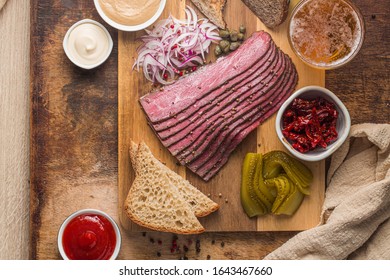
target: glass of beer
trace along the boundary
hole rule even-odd
[[[325,69],[333,69],[344,65],[353,59],[360,49],[363,43],[365,30],[363,17],[357,7],[350,0],[302,0],[295,7],[291,15],[289,25],[289,41],[292,48],[296,55],[309,65],[316,68]]]

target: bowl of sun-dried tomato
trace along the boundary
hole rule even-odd
[[[332,92],[325,88],[317,86],[308,86],[298,90],[287,99],[278,111],[276,119],[276,129],[278,137],[283,144],[292,154],[300,159],[307,161],[319,161],[328,157],[341,146],[349,134],[351,123],[349,112],[345,106],[337,96]]]

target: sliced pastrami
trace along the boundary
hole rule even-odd
[[[181,127],[191,125],[190,121],[194,121],[199,116],[203,115],[212,108],[217,109],[216,106],[219,103],[232,93],[232,91],[239,88],[257,75],[263,72],[267,69],[267,65],[273,61],[276,57],[276,46],[274,43],[270,43],[270,47],[263,57],[257,61],[255,65],[226,83],[215,89],[207,95],[197,101],[189,107],[168,119],[158,123],[153,123],[153,127],[156,132],[163,132],[164,134],[160,133],[160,137],[164,139],[172,135],[177,131],[180,131]],[[208,86],[204,86],[205,90],[208,90]],[[219,73],[219,75],[224,75],[224,73]],[[176,105],[180,107],[180,104]]]
[[[221,149],[218,153],[207,165],[200,169],[195,172],[206,181],[210,180],[214,176],[216,175],[221,168],[225,165],[229,158],[231,154],[246,136],[258,127],[262,123],[277,111],[285,100],[290,96],[294,89],[293,85],[289,91],[285,91],[283,98],[279,100],[275,106],[270,107],[267,112],[258,119],[251,124],[245,128],[239,130],[235,137],[231,140],[229,145],[222,151]],[[294,75],[293,83],[291,83],[296,85],[298,79],[298,75]]]
[[[251,68],[268,50],[272,40],[269,34],[263,31],[256,32],[243,43],[241,47],[224,58],[219,60],[215,63],[204,66],[192,74],[180,79],[173,84],[163,88],[163,90],[151,93],[144,96],[140,99],[141,106],[147,115],[151,123],[159,122],[168,119],[189,107],[199,99],[204,97],[215,89],[228,82],[235,77]]]
[[[242,128],[250,125],[267,112],[271,108],[277,105],[278,99],[280,99],[283,91],[287,84],[290,82],[291,78],[287,72],[291,70],[291,66],[288,66],[278,83],[274,88],[270,90],[270,94],[260,103],[252,110],[247,111],[247,113],[243,115],[244,121],[237,122],[231,125],[227,131],[224,131],[215,138],[205,141],[209,144],[202,154],[190,162],[188,162],[188,156],[186,163],[189,168],[193,171],[200,175],[202,169],[208,170],[207,166],[211,163],[211,167],[217,163],[213,162],[214,158],[220,157],[220,151],[226,149],[226,143],[229,143],[229,139],[232,139]]]
[[[260,108],[257,108],[275,92],[272,89],[280,83],[279,79],[285,68],[285,64],[284,55],[280,52],[279,60],[276,61],[275,70],[270,71],[270,79],[264,81],[260,78],[255,86],[249,87],[238,104],[234,104],[226,109],[221,117],[221,121],[209,127],[209,129],[199,137],[194,140],[188,148],[183,149],[183,145],[188,144],[182,142],[175,144],[168,148],[173,155],[177,155],[178,160],[182,163],[186,163],[190,162],[195,158],[201,155],[207,148],[209,142],[214,140],[220,134],[224,134],[232,128],[232,124],[238,125],[240,123],[248,121],[242,118],[248,112],[254,114]],[[187,139],[187,141],[191,141],[191,134]]]
[[[278,67],[277,63],[280,55],[276,55],[276,58],[271,62],[267,61],[262,69],[262,72],[258,72],[249,79],[244,80],[241,85],[219,99],[217,99],[209,110],[205,112],[199,112],[188,119],[188,122],[183,122],[174,127],[170,130],[166,130],[158,133],[160,138],[164,146],[169,147],[184,138],[189,136],[193,139],[196,139],[207,130],[207,128],[212,126],[215,127],[225,119],[222,116],[230,112],[246,100],[250,101],[249,98],[254,92],[250,90],[258,85],[263,88],[266,84],[271,83],[273,78],[274,78],[272,69]]]

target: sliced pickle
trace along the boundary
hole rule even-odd
[[[299,191],[298,187],[295,185],[290,181],[291,183],[291,187],[290,192],[288,196],[280,206],[276,209],[274,209],[273,214],[280,215],[284,214],[285,215],[293,215],[297,210],[303,201],[304,195],[303,193]]]
[[[313,178],[311,171],[304,164],[281,151],[273,151],[264,155],[253,153],[248,153],[244,160],[242,171],[242,180],[240,194],[241,202],[245,212],[250,217],[263,215],[271,212],[276,215],[293,215],[302,203],[304,196],[309,194],[309,187]]]
[[[257,197],[263,204],[267,209],[267,212],[270,212],[272,207],[273,201],[274,203],[275,198],[270,192],[266,186],[265,186],[262,174],[263,166],[263,161],[261,153],[258,161],[257,161],[255,174],[254,179],[254,190],[255,194]]]
[[[290,182],[287,176],[283,175],[281,175],[277,177],[269,180],[273,180],[276,188],[277,190],[277,195],[274,202],[272,206],[271,212],[274,213],[276,209],[278,209],[281,204],[282,206],[282,204],[288,196],[289,195],[291,186],[290,187]]]
[[[254,189],[254,178],[256,171],[256,167],[259,160],[261,160],[261,155],[253,153],[248,153],[244,160],[242,171],[242,180],[240,194],[241,203],[246,213],[249,217],[255,217],[253,216],[263,215],[267,213],[267,208],[256,195]]]
[[[272,178],[279,175],[277,174],[281,172],[282,168],[284,171],[291,180],[299,189],[302,193],[307,195],[311,192],[308,187],[312,181],[313,177],[311,171],[306,166],[296,159],[291,157],[284,152],[280,151],[271,151],[273,152],[266,153],[263,157],[264,162],[263,173],[264,178],[267,179]]]

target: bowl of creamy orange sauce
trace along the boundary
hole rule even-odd
[[[124,31],[138,31],[146,28],[156,21],[164,10],[166,4],[166,0],[94,0],[94,4],[101,18],[114,28]]]

